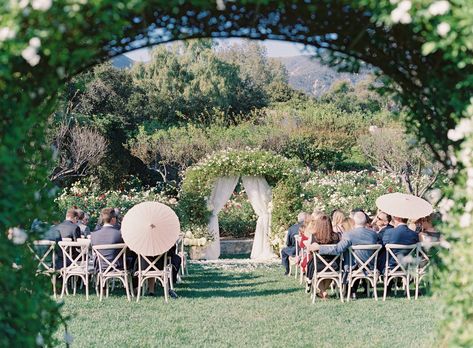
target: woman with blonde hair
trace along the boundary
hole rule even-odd
[[[350,217],[346,217],[343,221],[341,225],[343,230],[343,232],[347,232],[353,230],[355,227],[355,223],[354,219]]]
[[[338,234],[341,239],[342,234],[348,230],[344,229],[342,224],[345,219],[345,215],[341,210],[337,209],[336,209],[331,213],[333,231]]]
[[[306,232],[312,233],[310,243],[307,243],[307,249],[311,251],[311,243],[324,244],[336,244],[340,239],[338,234],[333,231],[332,222],[329,216],[325,214],[321,214],[318,219],[311,221],[307,227]],[[307,265],[307,285],[306,292],[310,292],[315,267],[317,267],[317,271],[321,271],[325,266],[322,261],[318,260],[315,264],[312,256]],[[328,295],[326,290],[330,286],[331,280],[324,280],[319,283],[318,294],[320,297],[326,299]],[[323,256],[328,262],[335,256]]]

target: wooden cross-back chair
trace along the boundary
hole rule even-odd
[[[339,295],[341,302],[343,302],[342,275],[342,262],[343,258],[342,254],[336,255],[334,256],[330,255],[331,259],[330,260],[326,260],[324,255],[320,255],[318,251],[312,252],[314,265],[314,273],[312,281],[312,303],[315,303],[316,293],[319,285],[322,280],[331,280],[336,283],[338,290]],[[324,268],[320,271],[317,270],[317,264],[318,260],[322,262]],[[326,245],[329,246],[334,246],[332,245]]]
[[[68,292],[67,288],[68,280],[73,276],[73,294],[75,295],[76,292],[77,278],[81,278],[85,286],[86,296],[87,301],[89,297],[89,276],[94,272],[89,270],[89,254],[90,240],[86,239],[82,239],[75,242],[69,241],[62,241],[58,242],[63,254],[63,268],[61,269],[61,273],[63,280],[61,295],[61,298]]]
[[[410,299],[410,294],[409,285],[411,278],[412,262],[415,260],[417,248],[417,244],[406,245],[398,244],[385,244],[386,254],[386,260],[384,272],[384,284],[383,301],[386,301],[388,286],[391,281],[397,278],[402,279],[405,289],[407,298]],[[395,262],[390,267],[391,259]],[[395,251],[401,251],[400,253],[396,253]]]
[[[181,265],[180,269],[181,275],[188,275],[187,258],[187,256],[184,249],[184,234],[181,233],[179,238],[177,242],[176,243],[176,250],[178,255],[181,259]]]
[[[416,253],[416,260],[417,264],[415,280],[415,298],[417,301],[418,297],[420,283],[426,275],[431,262],[432,251],[438,251],[441,246],[441,242],[431,242],[427,243],[423,242],[424,243],[418,243]]]
[[[33,242],[33,246],[28,245],[29,249],[33,252],[34,258],[38,261],[36,273],[37,274],[45,275],[51,277],[54,298],[56,298],[56,281],[58,272],[55,266],[56,258],[56,254],[55,250],[56,246],[56,242],[49,240],[38,240]]]
[[[299,269],[300,255],[300,249],[299,245],[300,239],[301,239],[299,235],[295,235],[297,236],[294,236],[295,242],[296,254],[293,256],[289,256],[289,275],[293,274],[292,273],[292,269],[294,269],[294,276],[296,280],[297,278]]]
[[[382,248],[382,245],[376,244],[370,245],[361,245],[351,246],[349,249],[349,264],[347,300],[348,302],[350,299],[351,291],[355,281],[365,279],[373,286],[374,297],[376,301],[378,300],[376,287],[379,275],[379,271],[377,269],[377,261],[379,253]],[[356,252],[363,250],[370,252],[372,253],[364,262]]]
[[[132,285],[131,287],[131,278],[127,266],[126,254],[127,246],[123,243],[118,244],[98,245],[93,247],[98,265],[97,281],[98,281],[100,289],[99,294],[99,300],[102,301],[104,289],[106,287],[106,298],[109,294],[109,290],[108,281],[112,279],[119,279],[124,286],[128,301],[130,301],[130,292],[133,297]],[[117,254],[112,261],[106,258],[103,254],[103,250],[116,250]]]
[[[145,293],[144,292],[144,284],[146,280],[154,278],[159,280],[159,281],[163,287],[165,300],[167,303],[168,299],[169,283],[171,284],[171,290],[173,286],[172,282],[171,267],[168,263],[167,253],[155,256],[147,256],[140,254],[137,255],[138,259],[138,271],[134,273],[138,278],[137,302],[139,301],[141,292]],[[163,269],[158,268],[157,264],[159,260],[163,260]]]

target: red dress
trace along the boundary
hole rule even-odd
[[[307,264],[311,257],[312,257],[311,253],[307,253],[309,254],[304,254],[304,256],[301,260],[300,266],[302,270],[302,272],[305,272],[306,270]],[[305,250],[306,248],[304,242],[305,241],[309,239],[305,234],[302,234],[301,237],[299,244],[300,250]]]

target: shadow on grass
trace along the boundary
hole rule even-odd
[[[272,279],[264,276],[264,274],[255,274],[255,272],[229,272],[228,270],[199,265],[193,265],[189,275],[184,277],[181,284],[176,285],[175,289],[181,298],[200,298],[223,297],[229,298],[248,297],[256,297],[271,296],[292,293],[301,291],[301,288],[296,286],[288,288],[287,283],[282,279]],[[110,293],[110,298],[126,297],[125,292],[120,283],[117,283],[118,286]],[[89,289],[89,295],[95,296],[95,288],[91,286]],[[78,288],[76,294],[85,295],[85,289]],[[156,295],[162,296],[162,288],[158,285]]]
[[[290,288],[282,281],[270,280],[261,281],[255,280],[263,276],[252,273],[237,274],[222,270],[205,268],[196,264],[192,270],[191,274],[185,278],[183,285],[177,289],[180,296],[187,298],[232,297],[230,298],[245,297],[253,297],[270,296],[295,292],[300,290],[298,287]]]

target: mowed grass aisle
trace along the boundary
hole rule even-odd
[[[88,302],[83,294],[65,297],[63,313],[70,316],[69,327],[74,339],[72,347],[182,347],[337,347],[341,346],[360,347],[429,347],[434,345],[434,337],[439,316],[438,306],[432,298],[426,297],[416,301],[397,298],[376,302],[372,299],[363,299],[343,304],[337,299],[312,304],[300,285],[292,278],[283,277],[281,268],[276,265],[232,264],[193,264],[190,268],[190,273],[176,289],[181,298],[165,303],[163,297],[143,297],[139,303],[127,301],[124,295],[112,295],[100,303],[94,293]],[[57,337],[62,339],[64,333],[60,332]]]

